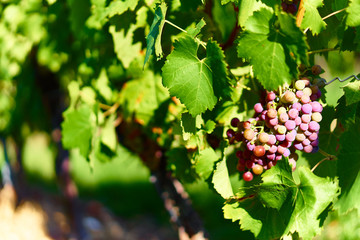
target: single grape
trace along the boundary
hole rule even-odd
[[[313,65],[311,69],[311,70],[314,75],[318,75],[323,71],[321,67],[322,66],[317,65]]]
[[[296,139],[295,137],[296,141],[301,142],[305,140],[306,138],[306,137],[303,133],[300,133],[296,134]]]
[[[276,103],[273,101],[271,101],[266,104],[266,109],[269,109],[276,108]]]
[[[302,77],[301,80],[303,80],[305,84],[305,86],[309,86],[310,84],[310,78],[308,77]]]
[[[313,141],[310,143],[312,146],[318,146],[319,142],[319,140],[317,139]]]
[[[272,145],[268,151],[268,152],[272,153],[276,153],[277,151],[277,146],[276,145]]]
[[[286,12],[287,12],[288,4],[284,2],[282,2],[281,5],[283,11]]]
[[[310,97],[311,102],[312,101],[316,101],[318,98],[317,94],[312,94]]]
[[[293,108],[289,110],[288,114],[291,120],[292,119],[296,119],[298,117],[299,113],[299,111]]]
[[[310,103],[312,107],[312,111],[314,112],[318,112],[321,113],[323,109],[322,105],[318,102],[316,101]]]
[[[238,163],[236,167],[239,172],[245,171],[246,168],[245,165]]]
[[[297,110],[300,111],[302,106],[301,103],[297,102],[295,102],[292,106],[292,108]]]
[[[247,121],[243,122],[243,128],[246,129],[250,129],[252,125],[250,122],[251,121]]]
[[[308,130],[308,123],[301,123],[299,126],[300,130],[304,131]]]
[[[262,107],[261,103],[257,103],[254,105],[254,109],[256,113],[261,113],[263,111],[263,107]]]
[[[289,117],[287,113],[282,113],[279,117],[280,122],[284,123],[289,120]]]
[[[301,117],[296,117],[294,121],[295,121],[296,126],[299,126],[302,122]]]
[[[284,113],[287,113],[287,111],[285,107],[280,107],[278,110],[278,114],[279,116]]]
[[[301,90],[305,88],[305,82],[302,80],[297,80],[294,85],[297,90]]]
[[[245,164],[248,169],[250,169],[255,165],[254,161],[250,160],[246,161],[246,164]]]
[[[253,166],[252,170],[254,174],[259,175],[263,172],[263,167],[262,166],[257,164],[258,165]]]
[[[239,131],[235,133],[235,140],[239,142],[243,140],[243,136],[242,132]]]
[[[309,98],[311,96],[312,92],[312,91],[310,87],[307,87],[302,90],[304,95],[308,96]]]
[[[273,127],[277,125],[278,123],[278,118],[273,118],[268,120],[269,124]]]
[[[307,130],[303,132],[305,136],[309,137],[312,133],[311,131]]]
[[[276,117],[277,115],[277,111],[275,109],[271,108],[267,111],[267,116],[272,119]]]
[[[303,91],[298,91],[300,90],[296,91],[296,96],[298,99],[302,99],[300,98],[304,95]]]
[[[257,164],[262,166],[264,164],[262,159],[257,159],[256,164],[257,162]]]
[[[313,114],[312,112],[311,119],[316,122],[320,122],[322,120],[322,116],[321,113],[317,112],[314,112]]]
[[[301,117],[303,123],[309,123],[311,120],[311,115],[309,114],[303,114]]]
[[[296,135],[293,134],[293,132],[290,132],[286,134],[285,139],[289,142],[293,142],[295,139]]]
[[[292,168],[292,171],[295,171],[296,169],[296,160],[292,159],[294,158],[289,157],[288,162],[289,160],[289,164]]]
[[[312,108],[311,104],[307,103],[307,104],[302,105],[301,111],[306,114],[310,114],[312,112]]]
[[[253,151],[255,148],[255,144],[253,144],[250,142],[249,141],[246,145],[246,146],[249,151]]]
[[[314,140],[318,139],[318,134],[315,132],[313,133],[307,138],[311,141],[316,141]]]
[[[286,140],[284,141],[279,145],[285,148],[287,148],[292,147],[290,146],[294,143]]]
[[[280,134],[285,134],[287,129],[286,126],[281,125],[277,125],[278,127],[277,128],[277,132]]]
[[[279,147],[278,145],[277,152],[278,153],[282,155],[284,154],[286,148],[280,145]]]
[[[253,175],[249,170],[247,173],[246,171],[243,175],[243,179],[246,181],[252,181],[253,179]]]
[[[270,92],[268,92],[267,95],[267,101],[271,101],[275,100],[276,96],[276,94],[272,91]]]
[[[319,87],[317,85],[313,85],[310,87],[312,91],[312,94],[316,94],[319,90]]]
[[[267,143],[268,144],[270,145],[274,145],[276,142],[277,141],[275,135],[271,134],[268,134],[269,139]]]
[[[320,127],[319,123],[315,122],[316,121],[311,121],[309,124],[309,130],[315,132],[319,130],[320,128]]]
[[[277,141],[281,142],[285,140],[285,134],[277,134],[275,135],[277,140]]]
[[[232,129],[228,129],[226,133],[227,137],[230,138],[234,137],[235,135],[235,131]]]
[[[258,137],[259,141],[262,143],[267,143],[269,140],[269,135],[267,133],[263,132],[259,134]]]
[[[260,157],[264,156],[265,154],[265,148],[261,145],[259,145],[255,147],[253,151],[255,156]]]
[[[310,153],[315,153],[319,151],[319,147],[318,146],[314,146],[312,152]]]
[[[295,150],[296,149],[301,151],[302,150],[303,150],[304,147],[303,147],[302,143],[299,143],[298,142],[294,143]]]
[[[310,100],[310,97],[304,94],[301,98],[301,103],[305,104],[310,102],[311,98]]]
[[[272,154],[268,154],[267,153],[266,158],[272,161],[273,160],[275,160],[276,156],[276,154],[274,153],[270,153]]]
[[[260,117],[262,121],[263,119],[263,121],[267,119],[267,110],[265,110],[261,113]]]
[[[289,149],[287,148],[286,148],[283,154],[284,157],[288,157],[290,154],[291,153]]]
[[[291,4],[289,4],[287,8],[287,12],[294,15],[297,11],[297,5],[293,3]]]
[[[294,93],[288,90],[286,90],[281,99],[283,101],[281,102],[288,103],[292,103],[295,99],[296,97]]]
[[[310,145],[310,143],[311,143],[309,139],[305,139],[302,141],[302,145],[305,146]]]
[[[241,121],[237,118],[233,118],[231,121],[231,126],[234,127],[238,127],[238,126],[240,122]]]
[[[285,125],[286,129],[290,131],[291,130],[295,129],[296,125],[295,121],[291,120],[287,120],[289,121],[286,121],[284,125]]]
[[[311,145],[306,145],[308,146],[304,146],[304,150],[303,148],[304,152],[309,153],[311,153],[313,149],[313,146]]]
[[[280,154],[278,154],[277,156],[276,154],[275,161],[272,162],[273,166],[275,165],[274,162],[277,161],[282,160],[283,156]]]
[[[250,141],[254,138],[255,134],[255,132],[251,129],[246,129],[243,134],[244,138],[249,141]]]

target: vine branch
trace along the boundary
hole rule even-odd
[[[305,9],[304,5],[306,0],[301,0],[299,5],[299,9],[296,16],[296,24],[299,28],[300,27],[304,16],[305,10]]]

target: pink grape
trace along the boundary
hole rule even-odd
[[[285,140],[285,134],[277,134],[275,135],[277,140],[280,141],[280,142]]]
[[[311,153],[313,149],[313,146],[312,145],[309,145],[305,146],[303,150],[305,151],[303,152],[310,153]]]
[[[276,155],[277,154],[274,153],[266,155],[266,158],[270,160],[275,160]]]
[[[276,94],[275,93],[271,91],[271,93],[270,91],[267,95],[267,101],[271,101],[275,100],[276,96]]]
[[[301,117],[296,117],[298,118],[294,118],[296,119],[294,120],[297,127],[298,126],[302,123]]]
[[[310,143],[311,143],[309,139],[305,139],[302,141],[302,145],[305,146],[310,145]]]
[[[283,154],[284,154],[286,148],[281,146],[278,146],[277,151],[278,153],[282,155]]]
[[[304,131],[308,130],[308,124],[306,123],[301,123],[299,127],[300,129],[300,130]]]
[[[302,112],[306,114],[308,114],[312,112],[312,108],[311,104],[304,104],[301,109]]]
[[[285,157],[289,157],[290,153],[291,153],[289,149],[287,149],[289,148],[285,149],[283,156]]]
[[[318,134],[317,133],[313,133],[307,138],[311,141],[316,141],[314,140],[318,139]]]
[[[269,139],[267,143],[270,145],[274,145],[276,142],[277,141],[275,135],[269,134]]]
[[[292,143],[292,142],[286,140],[284,141],[279,145],[285,148],[287,148],[291,147]]]
[[[315,112],[322,112],[323,108],[321,104],[319,102],[315,101],[310,103],[312,107],[312,111]]]
[[[291,120],[289,120],[285,122],[285,126],[287,130],[293,130],[296,126],[296,125],[295,121]]]
[[[254,109],[256,113],[261,113],[263,110],[263,108],[261,104],[260,103],[256,103],[254,106]]]
[[[292,119],[296,119],[298,117],[299,113],[299,111],[295,109],[290,109],[288,113],[289,117]]]
[[[298,99],[302,99],[300,98],[304,95],[303,91],[296,91],[296,96]]]
[[[295,149],[299,150],[303,150],[303,146],[302,143],[294,143],[294,145]]]
[[[309,103],[311,99],[310,98],[309,96],[305,95],[304,94],[301,98],[301,103],[305,104]]]
[[[319,131],[320,127],[319,123],[315,122],[316,121],[311,121],[309,124],[309,130],[315,132],[315,131]]]
[[[277,146],[273,145],[272,145],[268,151],[268,152],[272,153],[276,153],[277,151]]]
[[[312,132],[308,130],[306,130],[305,132],[304,130],[304,135],[308,137],[312,134]]]
[[[289,120],[289,117],[287,113],[283,113],[281,114],[280,114],[279,118],[280,122],[283,122],[284,123]]]
[[[301,105],[302,107],[301,103],[297,102],[295,102],[292,106],[292,108],[297,110],[300,111],[301,109]]]
[[[287,133],[285,139],[290,142],[293,142],[295,140],[295,136],[292,132],[288,132],[290,133]]]
[[[252,142],[248,142],[247,144],[247,148],[249,151],[253,151],[255,147],[255,145],[253,144],[250,143]]]
[[[271,118],[273,119],[269,119],[269,124],[272,126],[274,126],[278,124],[278,118]]]

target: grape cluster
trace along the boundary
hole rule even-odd
[[[267,92],[265,102],[254,104],[255,116],[247,121],[242,122],[237,118],[231,119],[231,128],[227,130],[227,136],[231,145],[240,142],[240,149],[235,153],[239,160],[237,168],[240,172],[244,172],[243,179],[250,182],[253,178],[253,174],[260,175],[264,170],[269,169],[284,157],[288,157],[290,163],[295,171],[297,156],[296,149],[307,153],[318,152],[318,135],[320,127],[319,123],[322,119],[321,113],[323,109],[322,105],[317,100],[321,97],[321,92],[319,86],[322,82],[318,79],[311,84],[309,78],[303,78],[294,82],[293,86],[281,88],[279,92],[273,91]],[[316,74],[320,69],[313,69]]]

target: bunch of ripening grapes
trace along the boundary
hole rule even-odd
[[[322,119],[322,114],[323,106],[317,101],[321,95],[319,87],[324,85],[324,80],[318,77],[311,83],[309,78],[305,77],[294,82],[292,86],[284,87],[277,92],[273,91],[267,92],[266,99],[264,104],[258,103],[254,104],[255,116],[246,121],[242,122],[237,118],[231,119],[231,125],[235,130],[231,128],[227,130],[227,134],[230,144],[241,142],[240,148],[236,153],[238,159],[237,169],[243,173],[243,179],[250,182],[253,178],[253,174],[259,175],[265,170],[269,169],[284,157],[287,157],[294,171],[296,167],[296,161],[298,157],[296,150],[303,151],[307,153],[313,153],[318,151],[318,135],[320,127],[319,123]]]

